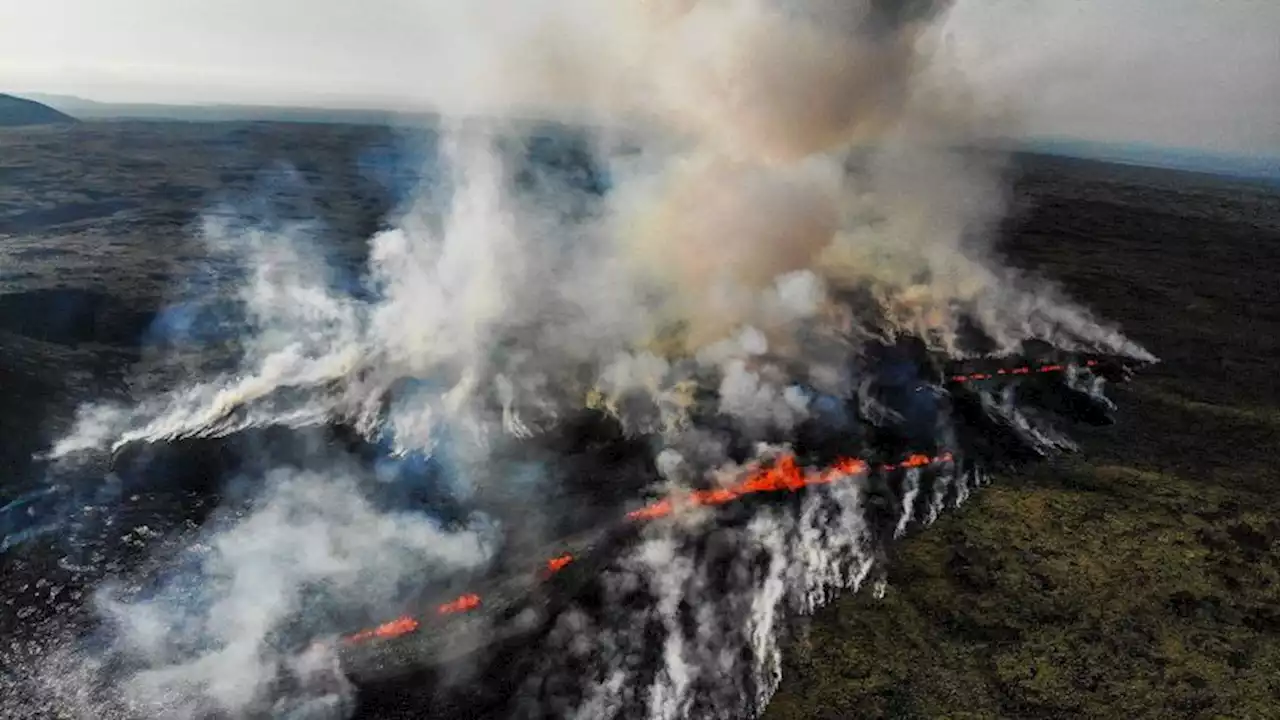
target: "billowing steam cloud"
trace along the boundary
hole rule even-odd
[[[349,606],[374,604],[395,597],[399,587],[426,574],[477,566],[490,554],[495,528],[475,517],[464,528],[450,530],[418,513],[380,512],[361,496],[350,476],[276,469],[262,479],[262,492],[252,507],[211,523],[206,536],[191,544],[157,583],[105,587],[97,594],[110,649],[105,655],[67,646],[51,652],[50,672],[37,674],[33,681],[46,710],[137,717],[200,717],[268,711],[275,716],[324,717],[348,711],[350,690],[325,648],[306,645],[306,617],[320,618]]]
[[[864,510],[861,484],[833,486],[831,493],[806,496],[798,512],[761,512],[744,527],[710,530],[707,517],[692,517],[687,526],[656,531],[608,576],[605,607],[615,609],[601,618],[574,611],[561,616],[548,641],[572,662],[553,662],[532,677],[525,707],[532,717],[542,713],[573,718],[636,717],[671,719],[694,717],[750,717],[762,710],[781,678],[781,638],[784,612],[809,612],[827,601],[834,590],[858,587],[870,576],[876,557]],[[634,597],[643,595],[647,602],[637,605]]]
[[[962,321],[972,322],[1004,353],[1033,338],[1061,347],[1150,356],[1056,292],[996,263],[985,242],[1004,205],[997,170],[964,149],[983,120],[952,81],[933,37],[946,3],[802,0],[670,0],[661,3],[567,1],[538,9],[540,24],[522,27],[517,6],[469,29],[488,52],[467,95],[446,106],[436,167],[397,226],[370,239],[367,298],[340,291],[307,246],[304,228],[267,232],[209,220],[204,231],[213,249],[239,258],[248,272],[240,293],[249,326],[237,367],[122,405],[88,407],[50,456],[70,463],[82,453],[267,426],[346,422],[399,455],[438,453],[447,442],[458,494],[518,492],[503,453],[587,404],[608,409],[631,431],[657,437],[656,465],[673,488],[707,480],[728,462],[731,438],[785,443],[806,418],[839,424],[829,400],[860,397],[853,364],[866,340],[910,333],[953,355],[978,351],[966,342]],[[128,700],[172,716],[257,707],[278,664],[304,661],[270,640],[315,609],[306,598],[316,584],[343,601],[390,599],[399,580],[435,566],[481,563],[486,528],[449,529],[368,506],[357,484],[316,469],[264,479],[260,506],[210,538],[211,556],[178,572],[171,595],[155,600],[104,600],[117,655],[129,658]],[[609,625],[568,614],[553,636],[572,649],[594,648],[590,691],[542,700],[578,717],[732,715],[762,708],[777,682],[779,611],[808,611],[831,590],[858,585],[876,556],[862,541],[863,508],[856,487],[807,501],[799,515],[765,514],[725,542],[745,558],[732,565],[724,616],[676,617],[715,582],[705,553],[685,553],[678,537],[654,536],[636,550],[624,588],[642,584],[654,602],[643,618],[611,617]],[[520,164],[519,116],[532,112],[593,122],[593,148],[610,185],[602,195]],[[716,672],[750,657],[747,685],[718,686]],[[657,671],[645,675],[631,663],[658,652]],[[866,412],[895,412],[863,397]],[[480,107],[492,120],[463,119]],[[663,647],[645,647],[655,627]],[[937,489],[927,515],[942,508]]]

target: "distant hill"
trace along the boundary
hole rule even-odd
[[[6,127],[74,123],[78,121],[73,117],[41,103],[9,95],[0,94],[0,127]]]
[[[218,104],[202,105],[184,105],[141,103],[114,103],[100,102],[74,96],[31,92],[23,95],[83,120],[151,120],[189,122],[273,122],[361,124],[381,125],[390,123],[397,114],[382,109],[350,108],[325,108]]]
[[[408,105],[389,99],[381,103],[370,101],[363,105],[349,105],[340,107],[215,104],[180,104],[103,102],[70,95],[33,92],[21,92],[22,97],[37,101],[83,121],[154,121],[203,123],[222,122],[270,122],[390,126],[405,125],[417,128],[437,124],[441,116],[429,107]],[[520,127],[541,128],[548,126],[563,126],[587,129],[602,127],[598,120],[530,112],[516,116],[505,114],[497,118],[478,114],[468,116],[476,121],[499,120],[508,128]],[[608,128],[613,132],[640,132],[640,128],[611,121]]]

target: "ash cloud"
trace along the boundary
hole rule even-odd
[[[522,439],[545,432],[586,404],[605,408],[632,431],[657,436],[656,464],[671,487],[732,476],[730,444],[764,442],[785,446],[800,423],[819,415],[822,397],[856,397],[862,380],[849,369],[868,339],[914,334],[941,353],[969,353],[961,325],[971,321],[1005,353],[1027,340],[1149,358],[1145,351],[1051,288],[999,264],[988,240],[1005,205],[998,167],[963,150],[987,121],[949,74],[934,33],[948,3],[705,1],[605,3],[565,0],[540,9],[535,23],[526,5],[480,4],[497,12],[465,28],[485,52],[459,72],[477,82],[443,110],[438,163],[395,227],[369,239],[366,297],[340,291],[310,248],[306,224],[255,230],[211,216],[202,233],[213,249],[236,257],[248,272],[238,293],[249,323],[236,366],[121,405],[90,406],[50,455],[67,463],[86,452],[189,437],[226,435],[259,426],[346,423],[370,438],[389,438],[395,453],[436,453],[445,436],[466,492],[518,492],[499,459]],[[325,658],[276,652],[267,638],[312,609],[302,599],[315,583],[348,594],[367,584],[388,588],[430,563],[482,564],[482,529],[443,532],[429,520],[367,509],[343,478],[315,472],[269,480],[260,509],[212,536],[213,558],[187,579],[210,602],[199,605],[112,601],[102,607],[118,632],[113,651],[145,661],[123,686],[142,701],[176,692],[174,712],[247,711],[264,698],[264,682],[281,662],[323,666]],[[859,587],[879,555],[861,543],[862,509],[856,489],[830,507],[806,506],[799,517],[765,515],[728,543],[756,561],[734,561],[735,583],[717,591],[724,616],[695,618],[693,637],[676,609],[711,597],[709,567],[680,554],[676,540],[658,537],[640,544],[620,588],[643,584],[655,600],[643,621],[617,617],[603,627],[566,615],[560,635],[569,649],[599,638],[595,684],[558,709],[601,718],[628,711],[655,718],[717,713],[710,701],[747,714],[761,709],[777,684],[780,617],[810,610],[834,590]],[[604,194],[527,166],[529,113],[592,123],[590,150],[609,178]],[[175,651],[161,629],[177,627],[205,645]],[[947,494],[933,487],[925,516],[936,517]],[[849,310],[852,296],[870,299],[869,313]],[[708,667],[740,673],[721,686]],[[657,664],[633,664],[650,650],[661,654]],[[655,628],[663,647],[651,649],[645,628]]]

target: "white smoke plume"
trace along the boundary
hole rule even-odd
[[[785,618],[792,613],[810,613],[840,592],[859,589],[883,561],[866,513],[867,476],[849,476],[821,491],[804,496],[798,509],[763,508],[742,526],[716,527],[708,514],[688,516],[679,523],[651,528],[648,538],[619,562],[606,581],[605,617],[573,610],[561,616],[548,641],[558,651],[542,673],[531,677],[522,712],[528,715],[582,718],[641,717],[668,720],[691,717],[737,718],[753,716],[762,711],[780,682]],[[973,479],[944,472],[933,486],[935,495],[925,507],[926,524],[947,504],[962,504]],[[898,529],[913,521],[911,502],[889,521]],[[592,680],[585,688],[561,676],[566,673]],[[639,594],[649,598],[641,610],[632,600]],[[561,696],[554,689],[570,687],[575,691]]]
[[[1028,340],[1148,358],[1145,351],[1056,292],[998,263],[988,243],[1005,204],[998,169],[965,149],[989,120],[953,81],[937,40],[945,3],[802,0],[671,0],[661,3],[566,0],[539,7],[535,24],[525,3],[486,2],[465,13],[485,59],[459,71],[475,82],[442,108],[440,182],[426,186],[398,226],[369,239],[368,272],[377,292],[363,301],[331,288],[325,266],[308,253],[305,226],[268,233],[210,221],[204,232],[212,247],[238,255],[249,272],[240,293],[251,325],[237,368],[126,405],[90,407],[50,454],[57,459],[134,443],[233,433],[251,427],[345,421],[372,437],[389,433],[396,452],[432,451],[446,432],[467,478],[499,490],[507,481],[486,464],[506,446],[545,429],[588,402],[606,407],[634,431],[659,434],[659,466],[671,485],[701,480],[728,460],[720,436],[697,424],[698,389],[711,390],[716,413],[753,441],[785,436],[813,412],[815,392],[850,398],[859,391],[847,368],[865,338],[912,333],[942,352],[965,353],[960,319],[970,319],[1006,353]],[[307,613],[302,588],[318,582],[349,592],[368,582],[393,584],[426,562],[482,562],[480,529],[449,535],[421,521],[375,513],[334,477],[313,474],[274,480],[263,507],[213,539],[214,553],[195,581],[216,584],[215,602],[201,613],[137,603],[107,604],[125,652],[150,663],[125,688],[144,700],[181,695],[171,712],[194,714],[210,704],[233,712],[261,701],[274,660],[266,639],[293,615]],[[665,537],[639,547],[632,574],[657,599],[646,621],[600,628],[570,615],[561,622],[567,648],[600,642],[607,662],[583,706],[558,710],[596,718],[640,702],[649,718],[684,717],[697,702],[732,701],[733,712],[759,711],[777,683],[780,612],[810,610],[834,590],[859,586],[875,554],[861,545],[863,516],[857,483],[805,503],[799,515],[763,514],[734,541],[765,568],[743,561],[728,598],[737,627],[725,636],[721,621],[697,617],[692,638],[672,616],[684,600],[699,598],[710,579]],[[607,166],[610,188],[598,199],[544,178],[518,183],[512,142],[531,113],[594,123],[594,149]],[[665,637],[659,674],[639,680],[644,624],[655,623]],[[212,643],[208,651],[171,658],[160,629],[178,627]],[[724,668],[743,647],[754,661],[747,683],[717,687],[707,668]],[[876,318],[857,316],[843,301],[855,293],[873,299]],[[404,379],[419,381],[405,401],[386,403]],[[936,518],[945,494],[933,486],[924,518]]]
[[[268,711],[272,716],[342,717],[351,711],[352,691],[325,645],[310,645],[307,635],[289,627],[301,617],[356,607],[393,612],[404,585],[435,574],[480,566],[489,556],[497,529],[478,516],[463,528],[449,529],[418,513],[379,511],[364,498],[352,478],[339,472],[276,470],[263,477],[261,494],[253,506],[213,524],[203,540],[190,544],[174,569],[162,574],[157,586],[111,585],[99,590],[94,603],[105,621],[106,651],[68,643],[29,678],[51,712],[84,716],[194,718]]]
[[[869,333],[916,334],[943,351],[962,352],[960,317],[971,318],[1006,353],[1026,339],[1146,358],[1150,355],[1055,292],[995,263],[985,248],[1004,201],[995,171],[961,152],[979,118],[938,87],[927,31],[938,10],[925,2],[894,10],[892,4],[743,1],[606,5],[568,3],[526,35],[506,26],[509,56],[495,48],[494,62],[520,61],[519,79],[544,90],[539,111],[627,124],[631,152],[619,154],[612,132],[599,132],[614,186],[593,212],[572,214],[573,193],[554,187],[520,198],[496,136],[516,125],[465,121],[442,129],[451,197],[432,190],[398,228],[371,239],[370,272],[384,290],[380,303],[363,307],[324,289],[321,271],[285,238],[260,238],[244,246],[252,273],[244,298],[258,327],[240,372],[125,412],[93,412],[53,450],[55,456],[100,444],[228,432],[268,420],[249,407],[282,387],[342,385],[341,392],[307,396],[268,412],[278,422],[306,423],[330,412],[372,423],[370,401],[398,377],[429,378],[445,390],[430,422],[460,424],[482,447],[491,429],[480,399],[501,405],[502,430],[525,433],[579,404],[582,394],[614,356],[658,340],[666,357],[695,354],[748,326],[764,333],[773,352],[799,357],[796,333],[811,317],[834,329],[839,297],[850,291],[868,291],[880,307]],[[488,88],[511,102],[505,112],[528,111],[505,75]],[[553,59],[557,75],[527,77]],[[585,17],[599,18],[602,30],[586,32]],[[402,442],[427,447],[429,433]],[[214,243],[228,230],[209,228]]]

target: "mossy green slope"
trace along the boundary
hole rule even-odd
[[[786,653],[783,685],[765,715],[768,720],[891,718],[1280,718],[1280,416],[1273,344],[1280,333],[1280,297],[1260,292],[1280,268],[1280,231],[1257,216],[1280,216],[1280,197],[1260,209],[1227,190],[1144,190],[1137,180],[1121,188],[1130,204],[1064,205],[1070,212],[1040,211],[1019,228],[1024,237],[1071,238],[1071,243],[1042,241],[1024,254],[1108,317],[1115,318],[1165,361],[1115,393],[1122,410],[1117,427],[1076,431],[1082,454],[997,479],[960,508],[902,542],[890,567],[888,590],[881,601],[866,591],[844,596],[814,616]],[[1094,182],[1062,174],[1033,189],[1039,201]],[[1178,203],[1213,202],[1218,221],[1177,222]],[[1147,303],[1142,288],[1164,286],[1172,302]],[[1208,247],[1221,259],[1201,258],[1192,269],[1179,267]],[[1148,234],[1161,226],[1181,234]],[[1179,283],[1160,283],[1175,273]]]

